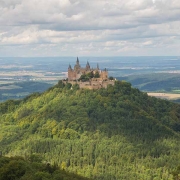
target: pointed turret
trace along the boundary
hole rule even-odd
[[[68,70],[72,70],[72,68],[70,64],[69,65]]]
[[[79,58],[77,57],[76,65],[77,63],[79,66]]]
[[[81,67],[79,63],[79,58],[77,56],[76,65],[74,66],[74,70],[77,71],[81,68]]]
[[[86,69],[89,70],[90,70],[90,65],[88,61],[87,60]]]

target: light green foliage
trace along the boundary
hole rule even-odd
[[[179,139],[180,123],[180,106],[171,102],[150,97],[136,89],[131,87],[131,83],[116,81],[115,86],[110,86],[106,89],[93,90],[74,88],[69,84],[63,84],[61,80],[58,84],[41,94],[31,96],[21,101],[17,101],[7,102],[0,104],[2,108],[0,121],[1,125],[0,134],[0,151],[8,155],[20,155],[25,157],[31,154],[36,153],[41,154],[44,161],[50,162],[50,164],[57,164],[64,169],[68,171],[77,173],[84,176],[99,180],[125,180],[129,179],[134,180],[140,179],[147,180],[158,179],[169,180],[173,180],[172,170],[179,165],[180,153]],[[49,178],[50,175],[37,172],[37,177],[44,177]]]

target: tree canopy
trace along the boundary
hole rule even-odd
[[[0,157],[0,180],[49,180],[90,180],[89,178],[85,178],[74,174],[73,173],[69,173],[59,168],[56,164],[52,165],[50,165],[47,161],[46,163],[42,163],[39,161],[39,157],[34,155],[30,155],[32,156],[24,158],[20,157],[9,157],[11,158],[5,157]]]
[[[60,80],[57,85],[40,94],[34,94],[20,101],[8,101],[0,104],[0,112],[1,116],[0,121],[1,125],[0,134],[0,150],[5,155],[16,155],[25,157],[34,153],[41,154],[43,159],[51,164],[56,164],[63,169],[87,177],[99,180],[116,180],[120,179],[125,180],[130,179],[135,180],[139,179],[156,180],[169,180],[173,179],[172,171],[179,165],[180,149],[179,143],[180,131],[180,105],[168,101],[150,97],[145,93],[139,91],[138,89],[132,88],[130,83],[120,81],[116,81],[114,86],[110,85],[106,89],[102,88],[97,90],[79,89],[77,85],[65,84]]]

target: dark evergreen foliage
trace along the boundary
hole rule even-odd
[[[99,78],[100,76],[99,72],[97,71],[96,70],[95,74],[92,72],[90,72],[86,74],[82,74],[80,78],[77,80],[80,81],[85,82],[90,80],[92,78]]]
[[[4,157],[0,157],[0,180],[88,180],[88,178],[86,178],[76,175],[72,173],[69,173],[65,171],[60,169],[57,165],[51,165],[48,163],[42,163],[33,158],[29,157],[26,159],[25,159],[21,157],[10,157],[12,158]],[[38,156],[35,157],[38,158]]]

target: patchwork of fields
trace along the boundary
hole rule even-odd
[[[100,66],[100,69],[107,68],[110,76],[116,77],[119,80],[124,80],[131,83],[133,87],[137,88],[142,91],[156,94],[149,94],[151,95],[160,98],[168,99],[173,101],[179,99],[180,89],[180,64],[179,58],[171,57],[106,57],[108,58],[100,57],[91,57],[89,60],[85,57],[81,57],[80,61],[83,66],[87,63],[87,60],[91,61],[92,67],[96,67],[98,62]],[[50,57],[48,58],[4,58],[0,59],[0,101],[4,101],[8,99],[19,99],[24,97],[32,93],[37,92],[42,92],[57,83],[59,80],[67,77],[67,68],[70,63],[72,66],[75,62],[75,57]]]

